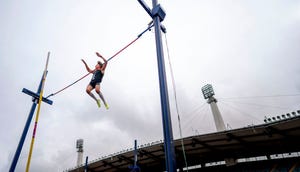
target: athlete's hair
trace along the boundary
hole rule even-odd
[[[103,65],[103,63],[99,61],[96,62],[101,66]]]

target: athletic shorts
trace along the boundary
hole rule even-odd
[[[100,82],[92,81],[89,83],[90,87],[91,85],[94,89],[96,85],[100,85]]]

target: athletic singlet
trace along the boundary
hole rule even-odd
[[[104,75],[100,70],[96,70],[93,74],[91,81],[92,82],[96,83],[100,83],[101,82]]]

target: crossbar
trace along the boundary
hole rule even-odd
[[[22,92],[26,94],[31,96],[36,99],[40,99],[39,98],[40,95],[29,90],[25,88],[23,88]],[[51,105],[53,104],[53,101],[48,99],[44,97],[42,99],[43,103],[44,102]]]

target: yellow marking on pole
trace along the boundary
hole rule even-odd
[[[43,74],[42,85],[39,98],[38,103],[38,108],[35,120],[35,122],[32,138],[30,146],[30,149],[27,162],[26,168],[26,172],[29,172],[30,165],[32,153],[33,148],[34,144],[36,131],[39,117],[40,109],[42,101],[43,95],[44,86],[46,78],[47,71],[49,58],[50,54],[50,52],[48,52],[46,64],[45,69]]]

